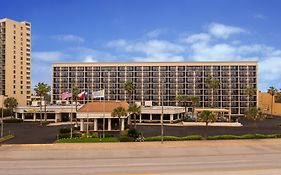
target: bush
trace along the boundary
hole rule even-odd
[[[105,134],[105,138],[115,137],[115,135],[113,134]]]
[[[208,136],[208,138],[206,139],[211,140],[220,140],[235,139],[239,139],[239,136],[233,135],[219,135],[215,136]]]
[[[81,138],[82,134],[83,133],[78,132],[74,132],[72,135],[73,138]]]
[[[70,138],[70,133],[61,133],[58,135],[58,139],[61,139]]]
[[[188,136],[182,137],[183,140],[202,140],[203,137],[200,135],[192,135]]]
[[[165,141],[176,141],[191,140],[201,140],[202,138],[202,136],[200,135],[192,135],[183,137],[169,136],[164,136],[163,139]],[[152,137],[149,137],[145,138],[145,141],[161,141],[161,136],[156,136]]]
[[[135,140],[133,137],[123,136],[124,135],[120,136],[119,141],[122,142],[134,142]]]
[[[134,138],[134,139],[138,138],[141,133],[135,129],[129,129],[127,133],[127,136],[130,137]]]
[[[63,134],[64,133],[70,133],[71,132],[71,128],[61,128],[59,131],[59,133]]]
[[[11,115],[11,111],[8,109],[4,109],[3,111],[3,115],[4,117],[9,116]],[[1,107],[0,112],[2,115],[2,109]]]
[[[8,119],[4,119],[4,123],[21,123],[24,121],[22,119],[12,118]]]

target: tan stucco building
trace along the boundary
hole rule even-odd
[[[269,114],[271,114],[271,110],[272,96],[269,94],[265,92],[259,92],[259,101],[258,105],[264,113]],[[272,114],[274,115],[281,116],[281,103],[276,103],[274,98],[273,97],[273,101]]]
[[[20,105],[26,105],[30,101],[31,91],[31,24],[25,21],[19,22],[9,19],[5,18],[0,20],[0,106],[2,106],[2,99],[3,95],[7,95],[9,97],[15,97]]]

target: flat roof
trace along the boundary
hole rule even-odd
[[[77,66],[95,66],[93,65],[102,66],[145,66],[149,65],[166,66],[181,66],[185,65],[189,66],[190,65],[194,66],[211,65],[257,65],[258,63],[258,61],[204,61],[200,62],[202,61],[198,62],[56,62],[52,63],[52,66]]]

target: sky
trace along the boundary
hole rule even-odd
[[[32,85],[42,82],[51,84],[52,73],[51,66],[53,62],[71,62],[152,61],[223,61],[256,60],[259,64],[259,89],[263,91],[267,90],[269,86],[274,86],[279,89],[281,88],[281,12],[281,1],[277,0],[159,0],[24,0],[1,0],[0,18],[8,18],[18,21],[28,21],[32,23]]]

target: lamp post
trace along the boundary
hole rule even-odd
[[[163,143],[164,138],[163,140],[164,132],[163,119],[164,115],[163,117],[164,113],[164,108],[163,110],[164,106],[163,102],[164,104],[163,95],[163,91],[164,87],[163,89],[164,81],[162,78],[161,83],[161,99],[162,103],[161,112],[161,143]],[[165,79],[165,76],[164,77]]]
[[[3,138],[4,134],[4,98],[8,96],[7,95],[3,95],[2,100],[1,116],[2,121],[1,124],[1,138]]]

